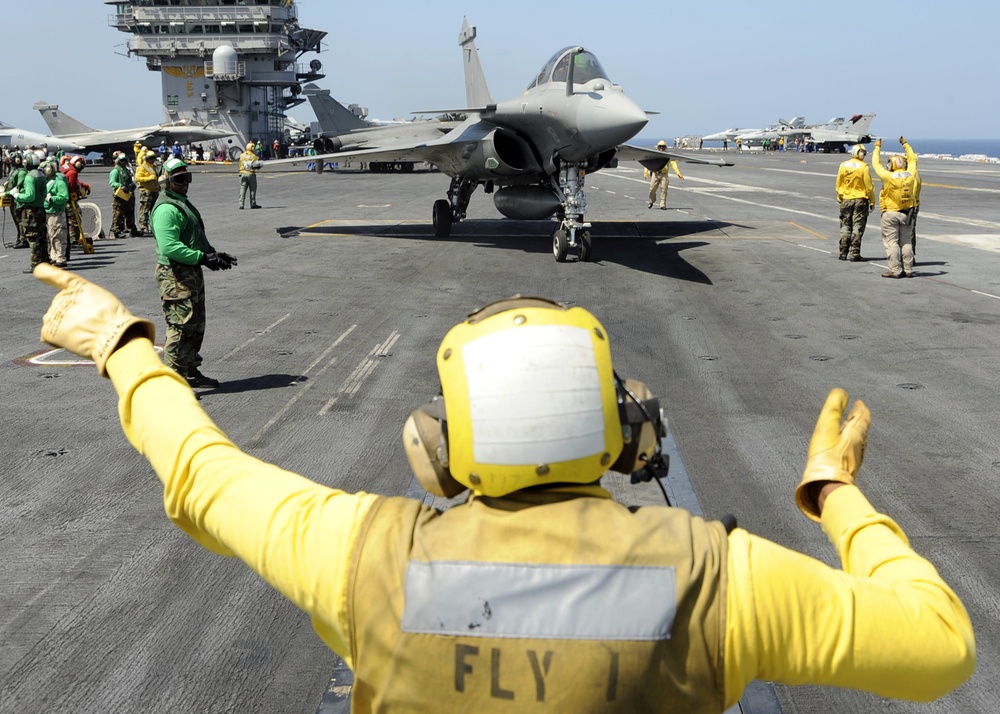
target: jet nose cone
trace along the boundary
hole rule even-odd
[[[593,147],[609,148],[625,142],[635,136],[648,122],[648,116],[635,102],[619,91],[605,91],[595,101],[589,102],[579,117],[581,132]]]

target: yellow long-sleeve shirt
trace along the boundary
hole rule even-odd
[[[908,144],[904,145],[907,161],[907,165],[905,169],[898,171],[889,171],[882,165],[881,160],[880,146],[876,144],[873,151],[872,160],[872,165],[883,185],[879,195],[880,208],[883,212],[907,210],[918,204],[919,191],[921,183],[917,171],[917,157]]]
[[[876,512],[856,487],[844,486],[829,494],[821,525],[840,555],[843,571],[738,529],[730,533],[726,571],[725,696],[727,707],[737,702],[746,684],[757,678],[792,684],[811,683],[862,689],[884,696],[926,701],[947,693],[970,677],[976,660],[972,626],[961,603],[930,563],[913,552],[900,528],[891,519]],[[238,557],[311,617],[314,627],[325,643],[351,666],[351,626],[348,615],[350,569],[356,549],[362,546],[362,524],[382,496],[331,489],[245,454],[236,447],[206,415],[183,380],[162,364],[147,339],[133,339],[113,354],[106,365],[119,396],[119,416],[128,439],[149,461],[163,483],[166,514],[197,542],[216,553]]]
[[[679,179],[683,180],[683,176],[676,161],[677,160],[670,159],[659,171],[652,171],[648,168],[644,169],[644,178],[648,178],[652,175],[659,176],[668,176],[671,169]]]
[[[840,164],[836,181],[836,189],[839,203],[848,200],[867,198],[870,203],[874,204],[874,188],[869,167],[864,161],[853,158]]]

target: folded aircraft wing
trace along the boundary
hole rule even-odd
[[[673,160],[690,163],[720,166],[733,166],[733,163],[722,158],[706,158],[667,151],[660,151],[654,148],[645,148],[626,144],[618,147],[617,156],[618,160],[637,161],[645,167],[655,170],[660,170],[669,160]]]

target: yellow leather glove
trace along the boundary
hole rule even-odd
[[[807,461],[801,481],[795,492],[795,500],[801,511],[812,520],[820,522],[820,510],[817,501],[821,484],[827,482],[836,482],[853,485],[864,457],[871,415],[863,401],[857,400],[849,413],[845,422],[841,423],[848,400],[848,395],[843,389],[835,388],[829,394],[819,416],[809,447]]]
[[[43,282],[59,290],[43,319],[41,339],[51,345],[64,348],[82,357],[92,359],[103,377],[107,377],[106,361],[119,345],[126,332],[134,326],[152,342],[155,337],[155,328],[151,321],[133,316],[113,294],[73,273],[42,262],[34,270],[34,275]]]

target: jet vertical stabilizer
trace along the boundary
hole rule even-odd
[[[58,105],[48,103],[44,101],[34,103],[33,108],[39,111],[52,134],[56,136],[61,136],[77,134],[86,134],[96,131],[59,110]]]
[[[316,84],[308,84],[303,89],[303,94],[307,97],[320,125],[321,130],[324,134],[333,135],[344,133],[356,129],[370,127],[369,123],[351,111],[332,97],[329,89],[320,89]]]
[[[485,107],[495,104],[490,92],[474,41],[476,36],[476,28],[468,24],[467,18],[463,18],[463,24],[459,39],[459,43],[463,50],[464,67],[467,98],[467,107]]]

